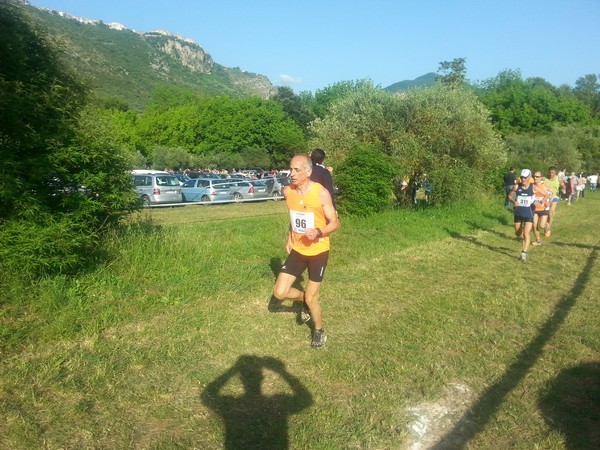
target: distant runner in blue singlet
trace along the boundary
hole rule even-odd
[[[520,181],[511,191],[507,196],[507,200],[513,203],[514,207],[514,227],[516,236],[522,240],[522,248],[520,254],[520,261],[526,262],[527,258],[527,253],[530,243],[530,236],[533,223],[534,212],[532,206],[534,202],[534,187],[531,181],[531,171],[528,169],[522,169],[520,177]]]

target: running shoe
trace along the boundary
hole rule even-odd
[[[520,261],[522,262],[526,262],[527,260],[527,253],[525,252],[521,252],[520,255]]]
[[[272,313],[281,312],[285,310],[285,308],[282,301],[277,300],[274,296],[272,296],[267,307],[268,311]]]
[[[322,349],[324,346],[327,339],[327,335],[326,334],[325,329],[321,328],[323,329],[313,331],[312,338],[311,347],[314,349]]]
[[[300,324],[303,324],[308,322],[311,320],[311,316],[307,308],[305,307],[303,307],[299,315],[299,320]]]
[[[539,246],[543,243],[539,240],[536,240],[536,241],[531,244],[535,246]]]

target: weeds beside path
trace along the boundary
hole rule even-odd
[[[21,296],[12,285],[3,304],[0,385],[0,448],[255,448],[367,449],[402,448],[435,448],[592,448],[598,444],[600,326],[598,322],[600,194],[595,193],[569,208],[560,204],[552,237],[531,251],[528,264],[518,262],[519,243],[512,234],[512,215],[495,204],[475,205],[445,210],[397,211],[366,219],[342,218],[343,229],[332,238],[332,253],[321,296],[329,339],[324,351],[310,350],[307,327],[296,325],[294,310],[271,314],[267,309],[276,270],[282,260],[287,218],[283,202],[151,211],[152,226],[132,224],[127,233],[116,236],[108,250],[111,262],[74,278],[56,277],[41,281]]]

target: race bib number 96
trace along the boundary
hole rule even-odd
[[[305,230],[308,228],[314,228],[314,212],[302,212],[290,210],[290,214],[291,226],[293,231],[300,234],[305,234]]]

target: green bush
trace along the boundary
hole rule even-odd
[[[378,147],[362,145],[356,147],[350,151],[347,157],[337,170],[335,180],[341,192],[338,203],[338,208],[340,212],[353,215],[366,216],[383,211],[391,205],[392,192],[391,181],[395,171],[391,164]]]
[[[449,204],[474,191],[492,190],[497,170],[506,165],[506,151],[502,141],[489,120],[489,114],[473,93],[460,89],[452,89],[442,86],[411,90],[401,95],[395,95],[373,87],[367,86],[337,101],[331,108],[328,116],[314,122],[312,145],[327,149],[330,160],[334,166],[343,163],[351,149],[358,145],[373,145],[398,169],[394,177],[395,194],[401,204],[411,206],[411,185],[408,191],[399,190],[402,177],[414,178],[426,174],[432,185],[431,204]],[[471,183],[472,189],[465,189],[466,182]]]
[[[127,160],[114,141],[113,129],[97,111],[86,107],[88,100],[87,89],[78,78],[61,64],[58,52],[46,41],[42,32],[33,28],[13,3],[0,3],[0,89],[0,161],[0,250],[0,270],[34,275],[43,272],[73,270],[95,248],[108,224],[115,222],[119,212],[130,209],[135,202],[135,196],[127,170]]]

